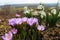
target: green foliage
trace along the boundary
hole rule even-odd
[[[59,12],[55,13],[57,14],[51,13],[50,12],[50,16],[47,12],[46,15],[46,26],[55,27],[56,25],[56,23],[60,18],[58,15],[59,15]]]
[[[32,17],[32,12],[30,10],[30,12],[25,14],[25,16],[29,18]]]
[[[45,16],[44,16],[40,13],[38,13],[38,21],[40,25],[41,25],[44,20],[45,20]]]

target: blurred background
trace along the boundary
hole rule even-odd
[[[3,27],[2,29],[4,33],[6,33],[4,30],[9,30],[10,31],[9,29],[12,29],[12,26],[9,25],[9,22],[8,22],[10,18],[23,18],[23,17],[29,17],[30,18],[30,15],[31,17],[35,17],[36,16],[36,18],[38,18],[39,19],[39,21],[38,21],[40,23],[39,26],[40,24],[43,24],[44,28],[46,28],[44,31],[42,31],[42,34],[39,34],[43,36],[42,38],[43,38],[43,40],[47,39],[47,40],[51,40],[55,38],[55,40],[60,40],[60,0],[0,0],[0,18],[1,20],[0,21],[2,22],[0,23],[1,25],[0,25],[0,28]],[[16,13],[19,17],[16,17]],[[17,40],[15,36],[14,40]],[[0,34],[2,34],[2,32],[0,31],[1,32]],[[49,19],[49,20],[46,20],[46,19]],[[11,28],[8,28],[10,26]],[[25,30],[23,26],[23,29]],[[30,32],[30,30],[27,31]],[[48,26],[45,25],[47,24]],[[5,29],[3,30],[4,27]],[[51,12],[51,10],[53,11]],[[41,21],[42,23],[40,23]],[[49,25],[49,23],[51,24]],[[54,25],[55,23],[56,25]],[[5,26],[7,27],[5,28]],[[40,32],[40,31],[37,31]],[[55,15],[53,16],[53,15]],[[42,20],[40,21],[40,20]],[[51,28],[51,27],[53,27]],[[52,35],[50,36],[50,35]],[[29,38],[28,39],[29,40]],[[44,39],[44,38],[46,38]],[[50,38],[48,39],[48,38]],[[56,38],[58,38],[56,39]],[[40,14],[39,13],[40,13]],[[42,13],[42,14],[41,13]],[[52,13],[53,13],[53,14]],[[32,15],[32,16],[31,15]],[[42,15],[42,16],[41,15]],[[51,15],[52,15],[52,16]],[[41,18],[40,17],[41,17]],[[25,20],[25,19],[24,20]],[[59,20],[58,19],[59,19]],[[57,20],[58,20],[58,21]],[[12,22],[13,23],[13,22]],[[51,26],[50,25],[51,25]],[[53,26],[52,25],[53,25]],[[6,29],[7,28],[7,29]],[[0,29],[1,30],[1,29]],[[20,30],[20,29],[19,29]],[[7,31],[8,32],[8,31]],[[17,37],[18,38],[18,37]],[[51,38],[50,37],[51,37]],[[34,38],[35,39],[35,38]],[[38,39],[37,40],[38,40]]]
[[[15,14],[17,12],[15,11],[22,12],[24,6],[28,6],[30,8],[35,8],[41,3],[43,3],[45,8],[52,7],[56,7],[60,5],[60,0],[0,0],[0,14],[2,15],[7,14],[5,15],[10,14]],[[3,11],[2,12],[2,10],[3,10]]]

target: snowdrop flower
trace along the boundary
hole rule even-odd
[[[37,6],[37,9],[40,9],[44,10],[44,6],[41,4]]]
[[[2,37],[3,40],[12,40],[13,35],[12,32],[8,32],[10,33],[7,33],[4,35]]]
[[[51,13],[47,13],[50,15],[51,15]]]
[[[28,10],[28,7],[26,6],[25,5],[24,10]]]
[[[42,25],[38,25],[37,30],[39,30],[40,31],[41,30],[42,31],[46,28]]]
[[[28,13],[29,15],[30,11],[31,10],[26,10],[25,9],[24,14]]]
[[[14,28],[10,31],[14,34],[18,33],[17,32],[17,29],[15,28]]]
[[[41,14],[41,18],[42,18],[47,15],[46,14],[43,10],[38,12],[40,13],[38,14]]]
[[[41,19],[42,18],[45,16],[41,15]]]
[[[52,9],[51,12],[51,13],[56,14],[56,9]]]
[[[29,13],[30,13],[30,9],[29,11],[28,7],[24,7],[24,14]]]
[[[60,11],[59,14],[58,16],[60,16]]]
[[[43,10],[38,12],[40,13],[40,14],[44,16],[46,16],[46,14]]]

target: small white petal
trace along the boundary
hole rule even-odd
[[[51,12],[51,13],[56,14],[56,9],[52,9]]]

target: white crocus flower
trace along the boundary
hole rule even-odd
[[[56,9],[52,9],[51,12],[51,13],[56,14]]]

